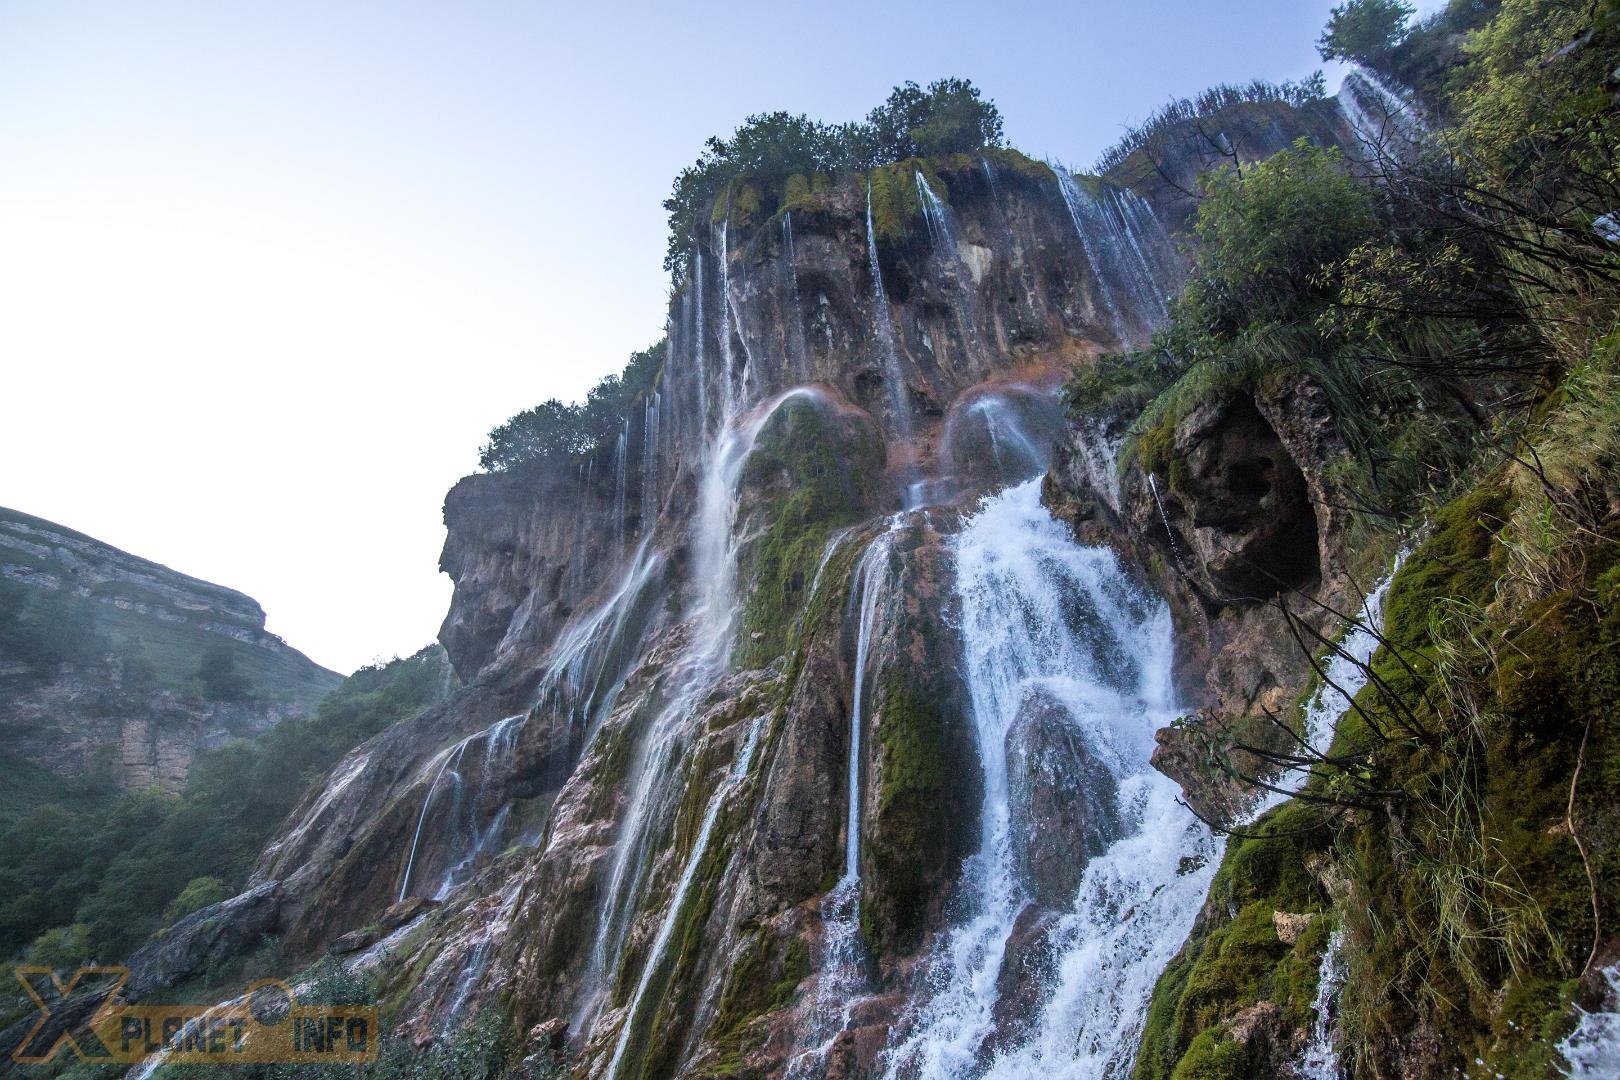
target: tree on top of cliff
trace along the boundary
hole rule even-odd
[[[576,458],[592,451],[619,434],[627,418],[639,410],[641,402],[655,389],[667,351],[667,340],[662,340],[645,349],[632,353],[621,374],[604,376],[588,393],[585,400],[567,405],[555,397],[514,416],[495,428],[480,451],[480,467],[491,472],[512,471]]]
[[[1341,59],[1379,69],[1406,35],[1408,22],[1415,9],[1404,0],[1348,0],[1332,8],[1329,21],[1317,45],[1319,53],[1324,60]]]
[[[693,253],[694,231],[714,213],[730,214],[733,201],[760,199],[759,211],[774,212],[795,193],[808,190],[815,178],[836,176],[918,156],[950,155],[1002,144],[1002,122],[998,109],[969,80],[945,77],[923,86],[909,81],[895,88],[885,102],[870,111],[863,122],[832,125],[781,110],[749,116],[729,140],[711,136],[698,160],[678,175],[664,207],[669,212],[670,232],[665,268],[682,275]]]

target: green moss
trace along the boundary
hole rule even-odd
[[[1214,1030],[1205,1030],[1194,1039],[1183,1058],[1178,1062],[1172,1074],[1173,1080],[1246,1080],[1254,1075],[1243,1047]]]
[[[1333,924],[1330,916],[1319,917],[1292,947],[1277,939],[1273,912],[1308,913],[1324,911],[1329,901],[1305,866],[1306,858],[1325,849],[1332,836],[1315,808],[1295,801],[1276,808],[1254,826],[1259,837],[1232,837],[1211,885],[1210,902],[1186,945],[1159,979],[1151,999],[1133,1077],[1143,1080],[1185,1076],[1246,1076],[1248,1072],[1196,1071],[1232,1067],[1237,1047],[1219,1034],[1223,1023],[1245,1007],[1266,999],[1280,1004],[1288,1023],[1301,1028],[1309,1023],[1322,951]]]
[[[876,716],[874,731],[877,798],[873,811],[872,838],[868,853],[882,898],[881,904],[862,905],[863,934],[877,952],[913,942],[920,931],[930,898],[930,856],[949,847],[948,815],[941,811],[952,800],[946,725],[944,703],[899,677],[891,675],[875,688]]]
[[[1019,151],[1009,147],[989,147],[982,151],[983,156],[1002,168],[1040,183],[1052,183],[1055,177],[1050,167],[1043,162],[1031,158]]]
[[[915,171],[928,165],[921,159],[909,159],[872,170],[868,175],[874,236],[881,242],[896,242],[903,240],[909,232],[921,219],[922,205],[915,181]]]
[[[784,941],[765,928],[760,928],[748,938],[729,974],[707,1040],[716,1048],[720,1056],[718,1067],[710,1071],[716,1075],[736,1075],[746,1054],[759,1048],[763,1032],[754,1029],[754,1022],[761,1017],[792,1005],[798,987],[811,973],[809,949],[801,938],[793,937]]]
[[[872,484],[881,471],[883,447],[871,427],[845,426],[818,401],[798,397],[783,404],[761,432],[742,479],[744,490],[759,495],[763,528],[744,553],[738,579],[749,582],[737,655],[741,668],[758,668],[787,651],[795,627],[810,598],[808,592],[833,533],[864,518]]]

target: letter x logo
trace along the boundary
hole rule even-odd
[[[91,966],[78,969],[65,986],[49,967],[20,967],[14,972],[40,1013],[33,1027],[11,1053],[13,1061],[25,1064],[43,1064],[55,1057],[65,1042],[83,1061],[108,1060],[112,1053],[91,1028],[105,1010],[116,1007],[116,996],[127,980],[128,969],[111,966]]]

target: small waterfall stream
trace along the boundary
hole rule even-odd
[[[699,421],[698,432],[700,440],[707,439],[709,408],[709,379],[706,363],[706,349],[707,327],[704,314],[704,276],[703,245],[694,240],[693,272],[694,276],[692,289],[694,325],[692,335],[694,342],[694,360],[697,373],[697,404]]]
[[[941,246],[954,263],[961,261],[957,238],[948,217],[945,206],[936,194],[921,171],[916,169],[914,177],[925,220],[931,240],[935,245]]]
[[[760,431],[783,403],[800,397],[818,399],[816,390],[803,387],[784,392],[739,420],[728,418],[706,456],[693,523],[692,549],[694,593],[689,606],[689,639],[671,670],[669,695],[638,740],[625,808],[617,830],[604,900],[599,910],[590,959],[572,1026],[583,1031],[594,1019],[610,986],[642,891],[650,846],[662,821],[668,797],[681,780],[677,760],[688,749],[690,723],[703,694],[725,670],[730,657],[735,610],[737,489],[741,474]]]
[[[606,1074],[609,1080],[618,1077],[623,1056],[636,1029],[650,983],[661,967],[672,934],[688,898],[694,876],[707,851],[714,825],[726,801],[748,776],[752,760],[766,716],[755,717],[727,778],[710,799],[698,834],[642,968],[638,983],[626,1009]]]
[[[1080,547],[1041,505],[1038,478],[987,498],[956,539],[964,662],[985,789],[979,850],[964,867],[960,917],[926,964],[924,999],[900,1024],[885,1055],[890,1077],[1095,1077],[1120,1074],[1129,1068],[1153,983],[1186,936],[1207,889],[1221,845],[1177,802],[1178,788],[1149,765],[1156,730],[1178,714],[1171,682],[1172,632],[1167,608],[1136,593],[1111,551]],[[1026,706],[1037,699],[1057,703],[1092,757],[1115,780],[1119,831],[1106,850],[1087,865],[1071,907],[1056,913],[1050,939],[1053,962],[1033,1024],[1010,1046],[993,1044],[1001,970],[1016,923],[1031,901],[1015,869],[1014,848],[1031,840],[1014,832],[1007,746]]]
[[[865,951],[860,935],[861,852],[863,733],[867,712],[864,702],[868,658],[891,552],[891,538],[905,518],[903,513],[891,519],[888,530],[873,540],[863,552],[853,575],[858,587],[850,602],[858,606],[857,641],[854,663],[846,785],[845,846],[844,873],[822,902],[823,937],[814,997],[800,1042],[806,1047],[791,1063],[790,1077],[815,1077],[836,1039],[848,1025],[850,1009],[865,987]]]
[[[442,790],[450,791],[447,826],[454,846],[449,853],[453,860],[441,874],[430,895],[434,899],[443,899],[476,865],[477,859],[499,841],[510,809],[507,803],[496,809],[489,822],[480,825],[479,817],[489,780],[512,751],[526,713],[511,715],[445,749],[438,757],[439,764],[426,791],[414,831],[397,900],[403,901],[409,893],[425,823]],[[482,741],[485,751],[476,773],[476,785],[469,796],[467,779],[463,769],[468,748]]]
[[[803,314],[800,296],[791,210],[783,214],[781,225],[781,273],[785,286],[788,308],[784,322],[787,336],[787,351],[799,380],[807,383],[810,378],[807,343],[803,332]]]
[[[1341,113],[1364,149],[1375,157],[1392,156],[1398,158],[1409,155],[1422,143],[1428,132],[1427,123],[1411,104],[1371,72],[1358,68],[1347,75],[1335,100]]]
[[[1583,1011],[1575,1030],[1557,1045],[1558,1050],[1569,1066],[1569,1076],[1578,1080],[1599,1080],[1620,1075],[1620,964],[1612,964],[1599,970],[1607,988],[1602,1007],[1592,1011]]]
[[[1122,343],[1126,339],[1125,328],[1118,303],[1113,293],[1103,259],[1092,237],[1086,214],[1086,201],[1067,168],[1058,163],[1048,163],[1057,178],[1058,187],[1087,261],[1092,269],[1098,285],[1098,291],[1108,317],[1110,328]]]
[[[1334,931],[1325,949],[1318,977],[1318,988],[1312,1005],[1314,1017],[1310,1035],[1297,1068],[1301,1080],[1340,1080],[1341,1072],[1336,1033],[1336,1012],[1338,997],[1346,976],[1343,952],[1343,929]]]
[[[872,279],[873,327],[888,388],[896,435],[909,440],[912,429],[911,409],[904,383],[904,375],[897,349],[888,297],[883,281],[873,221],[871,184],[869,180],[867,187],[865,223],[870,274]]]

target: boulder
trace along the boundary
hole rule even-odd
[[[1043,691],[1027,698],[1007,733],[1006,748],[1012,835],[1023,840],[1013,850],[1015,868],[1032,898],[1045,908],[1062,909],[1072,903],[1088,860],[1101,853],[1118,833],[1115,779],[1093,754],[1065,705]]]
[[[283,898],[280,882],[272,880],[258,885],[241,894],[195,912],[154,936],[131,956],[128,963],[130,971],[129,994],[136,999],[213,968],[229,958],[252,949],[268,933],[278,928]]]

